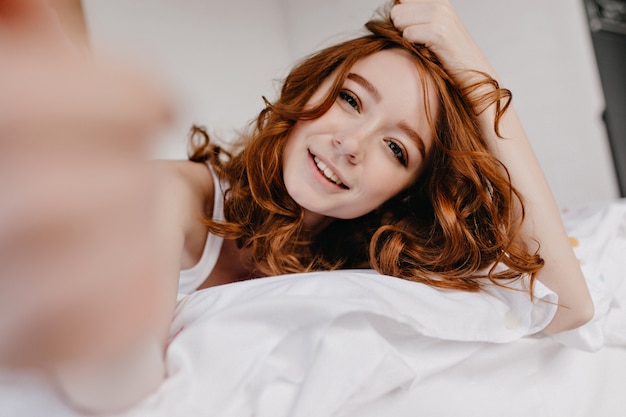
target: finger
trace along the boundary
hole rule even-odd
[[[398,29],[403,30],[413,25],[431,25],[433,29],[445,22],[449,20],[449,17],[453,11],[449,5],[439,2],[425,1],[414,3],[404,3],[393,6],[391,10],[391,17],[394,24]]]
[[[149,77],[127,69],[83,64],[49,63],[44,73],[38,73],[41,67],[24,64],[28,62],[43,62],[37,58],[31,61],[12,62],[13,71],[8,71],[6,66],[0,69],[0,91],[4,91],[0,99],[0,175],[17,180],[23,177],[2,173],[10,169],[43,174],[39,164],[60,161],[64,158],[82,158],[86,160],[113,158],[147,158],[156,144],[157,132],[171,122],[173,112],[167,93],[155,87]]]
[[[399,30],[403,30],[407,27],[414,24],[423,24],[427,22],[424,13],[425,5],[412,3],[410,4],[402,3],[398,3],[391,8],[390,15],[393,23]]]
[[[0,128],[15,130],[19,128],[38,128],[42,131],[56,127],[65,129],[65,134],[74,129],[80,129],[93,124],[92,134],[107,126],[115,130],[121,127],[149,131],[155,127],[161,127],[171,119],[171,111],[166,93],[155,87],[149,76],[137,73],[119,66],[108,64],[95,65],[77,60],[65,60],[61,62],[43,57],[17,58],[0,69],[0,89],[3,93],[0,99]]]
[[[159,125],[167,116],[167,99],[156,81],[144,73],[140,73],[127,63],[107,57],[106,61],[90,62],[68,40],[81,30],[77,26],[84,22],[80,0],[0,0],[0,92],[0,129],[7,129],[8,122],[21,127],[42,126],[41,131],[66,125],[75,125],[97,123],[111,127]],[[102,126],[94,126],[93,132],[99,132]]]
[[[74,25],[66,22],[63,28],[52,5],[67,15],[79,2],[52,0],[0,0],[0,51],[0,92],[0,141],[22,136],[21,141],[26,139],[46,142],[57,141],[68,143],[72,140],[88,137],[93,142],[95,136],[106,137],[110,140],[123,137],[126,142],[136,140],[155,131],[169,121],[172,112],[168,98],[157,80],[147,74],[138,71],[127,63],[109,58],[96,62],[86,60],[70,43],[66,35]]]
[[[394,24],[402,33],[405,38],[413,43],[425,44],[427,46],[433,45],[436,39],[440,37],[444,26],[439,23],[439,20],[437,7],[430,3],[411,3],[409,4],[400,4],[393,7],[391,11],[391,17]]]
[[[70,40],[70,33],[75,35],[76,31],[65,31],[53,6],[60,2],[53,0],[26,0],[22,1],[16,0],[0,0],[0,44],[3,50],[12,49],[36,49],[44,53],[53,54],[62,51],[67,54],[78,54]]]
[[[21,26],[26,25],[34,27],[46,22],[48,20],[51,9],[48,2],[41,0],[0,0],[0,19],[5,25],[7,24]]]

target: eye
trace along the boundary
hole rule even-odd
[[[343,90],[339,92],[339,98],[345,102],[351,107],[354,109],[358,112],[360,112],[361,107],[358,98],[352,93],[346,90]]]
[[[390,139],[386,139],[385,141],[390,150],[395,158],[404,166],[408,166],[408,162],[407,160],[406,153],[402,145],[395,141]]]

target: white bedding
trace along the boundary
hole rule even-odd
[[[202,290],[180,300],[171,329],[172,339],[167,352],[168,377],[155,393],[124,416],[272,416],[501,416],[626,417],[626,314],[623,306],[626,302],[626,201],[565,212],[565,221],[596,301],[596,318],[586,327],[552,339],[537,333],[554,315],[555,294],[538,284],[534,304],[525,293],[491,287],[487,293],[477,294],[443,291],[366,271],[338,271],[266,278]],[[0,416],[74,416],[36,376],[0,375]]]

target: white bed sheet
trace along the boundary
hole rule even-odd
[[[626,317],[623,306],[626,302],[626,203],[622,201],[568,212],[564,217],[596,302],[596,317],[588,326],[553,339],[537,333],[554,315],[555,294],[538,284],[534,303],[522,292],[492,288],[485,294],[471,294],[438,290],[425,286],[364,271],[338,271],[268,278],[206,289],[181,299],[171,329],[172,339],[167,352],[168,377],[156,392],[124,416],[227,416],[240,417],[317,416],[489,416],[626,417]],[[0,416],[75,416],[36,375],[0,374]]]

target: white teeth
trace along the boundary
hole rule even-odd
[[[338,177],[327,165],[316,156],[314,156],[314,160],[316,164],[319,169],[324,175],[325,176],[333,182],[339,185],[343,184],[342,183],[342,182]]]

